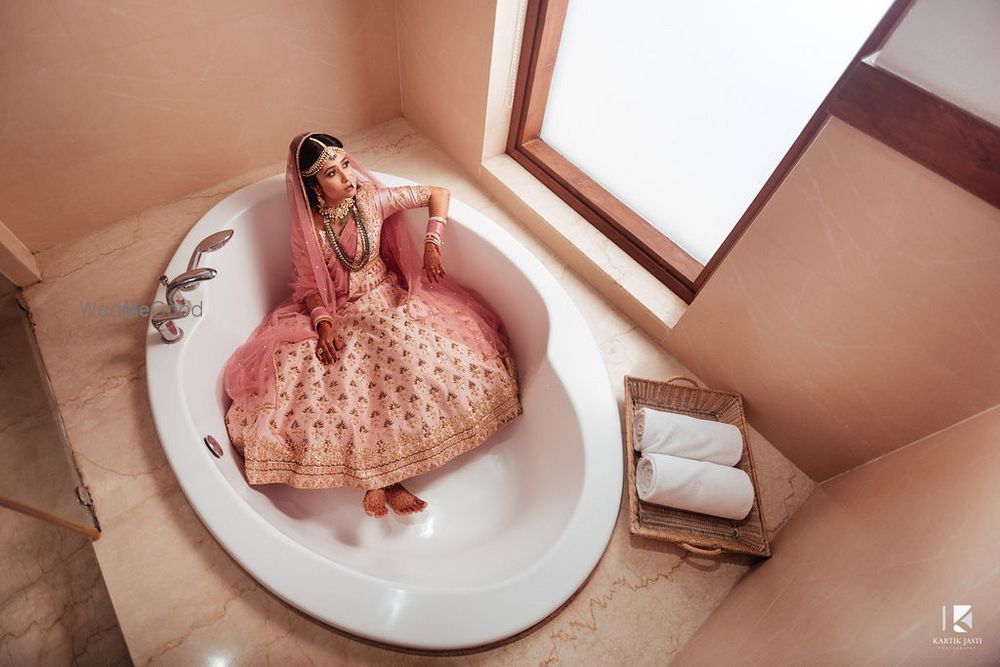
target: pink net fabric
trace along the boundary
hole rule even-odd
[[[295,136],[290,145],[286,167],[286,189],[291,209],[290,239],[293,268],[290,296],[271,311],[229,359],[224,370],[224,390],[233,401],[244,401],[256,397],[259,402],[272,402],[275,385],[273,354],[282,344],[317,338],[303,300],[310,294],[318,293],[334,320],[334,331],[345,325],[341,313],[349,295],[350,274],[334,257],[327,265],[316,241],[313,221],[305,188],[298,169],[301,144],[311,132]],[[483,354],[504,356],[509,354],[509,341],[500,318],[476,291],[462,286],[447,278],[436,284],[426,284],[422,255],[417,252],[399,211],[419,203],[408,197],[408,188],[385,188],[351,156],[356,173],[376,188],[377,200],[382,203],[384,216],[379,253],[389,270],[398,274],[407,291],[403,300],[410,319],[441,332],[451,330],[450,337]],[[357,223],[351,219],[340,240],[348,256],[355,256],[358,239]]]

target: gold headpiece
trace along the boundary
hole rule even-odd
[[[326,145],[314,137],[309,137],[309,139],[323,146],[323,150],[314,163],[308,168],[302,171],[302,176],[307,177],[312,176],[320,171],[328,160],[335,160],[341,155],[346,155],[346,150],[340,147]]]

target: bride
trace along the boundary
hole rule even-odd
[[[366,490],[362,505],[369,516],[386,516],[388,506],[401,515],[422,511],[427,503],[401,486],[403,481],[438,467],[477,446],[522,413],[515,368],[502,322],[478,293],[448,279],[441,258],[450,195],[446,189],[428,186],[383,187],[347,153],[339,140],[327,134],[307,133],[295,136],[289,148],[285,182],[291,207],[292,295],[272,311],[227,362],[223,386],[232,401],[226,415],[227,431],[242,457],[249,484],[282,483],[299,488],[353,487]],[[399,211],[426,207],[430,208],[422,258],[413,247]]]

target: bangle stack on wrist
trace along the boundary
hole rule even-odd
[[[427,230],[424,239],[425,243],[431,243],[437,246],[439,249],[443,247],[442,233],[447,223],[447,218],[440,216],[433,216],[428,219]]]
[[[327,309],[323,306],[317,306],[310,311],[310,315],[314,329],[318,331],[319,322],[326,321],[332,325],[334,322]]]

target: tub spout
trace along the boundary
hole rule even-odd
[[[190,289],[200,282],[214,278],[217,274],[217,270],[207,267],[203,267],[184,272],[169,282],[166,275],[160,276],[160,282],[167,287],[166,296],[166,303],[155,304],[151,313],[151,323],[166,343],[174,343],[183,336],[183,330],[173,321],[186,317],[191,311],[191,303],[177,292],[184,289]]]
[[[188,290],[192,289],[200,282],[214,278],[218,272],[212,268],[204,267],[186,271],[179,275],[171,281],[165,282],[166,276],[161,276],[161,282],[167,286],[166,300],[169,305],[181,307],[187,304],[187,300],[182,296],[176,293],[180,290]]]

